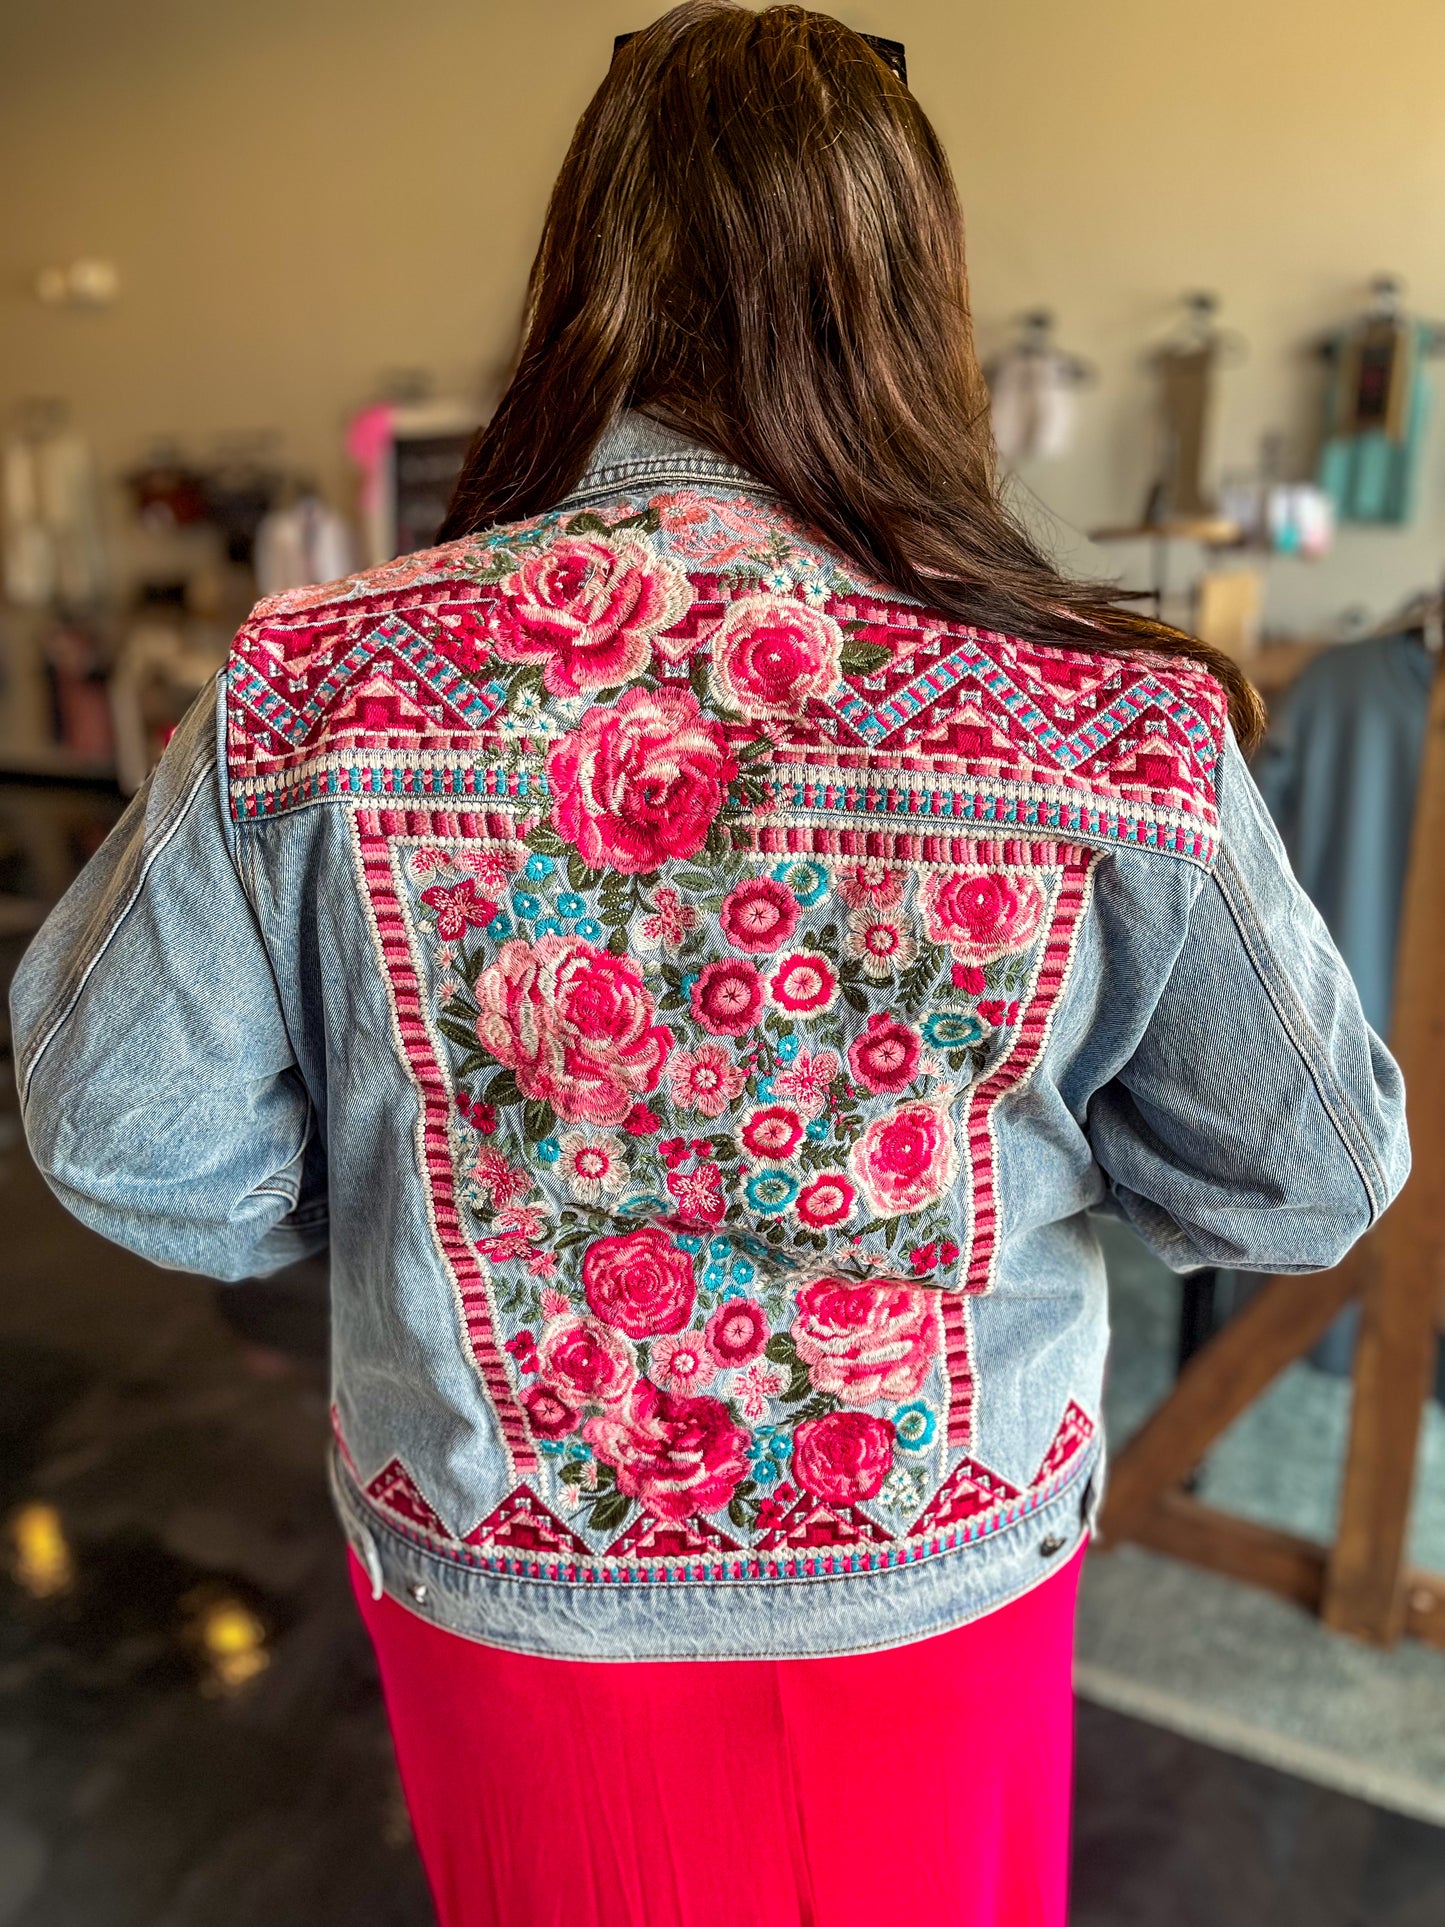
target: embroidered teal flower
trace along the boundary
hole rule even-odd
[[[572,919],[584,916],[586,911],[586,904],[581,896],[571,892],[564,892],[559,895],[557,902],[558,912],[564,917]]]
[[[535,927],[535,933],[539,937],[549,934],[563,935],[565,927],[560,918],[549,916],[536,919]]]
[[[765,1486],[775,1483],[791,1457],[793,1446],[791,1434],[783,1427],[765,1426],[756,1429],[751,1435],[748,1451],[751,1475],[758,1485]]]
[[[699,1253],[703,1247],[703,1241],[701,1237],[690,1233],[676,1233],[673,1241],[676,1247],[692,1255]]]
[[[771,1074],[758,1079],[757,1086],[757,1101],[761,1104],[767,1104],[773,1102],[775,1098],[774,1079]]]
[[[555,867],[555,862],[551,857],[535,852],[529,858],[525,867],[525,876],[533,882],[541,882],[551,875]]]
[[[804,859],[779,864],[772,873],[775,880],[786,884],[803,907],[810,907],[818,902],[827,892],[829,885],[829,874],[821,864]]]
[[[544,1455],[550,1457],[562,1457],[566,1449],[565,1443],[560,1440],[550,1440],[538,1438],[537,1442],[540,1452]]]
[[[603,933],[602,925],[595,919],[589,917],[579,920],[576,924],[576,934],[587,942],[596,942],[602,937]]]
[[[737,1241],[738,1248],[754,1258],[759,1259],[767,1257],[769,1252],[769,1248],[765,1241],[750,1234],[742,1234]]]
[[[825,1116],[810,1121],[806,1127],[806,1135],[812,1142],[823,1142],[827,1140],[831,1131],[831,1120]]]
[[[704,1268],[703,1277],[703,1284],[705,1289],[716,1291],[722,1289],[726,1282],[726,1270],[721,1264],[711,1264]]]
[[[719,1236],[712,1239],[708,1247],[708,1254],[711,1259],[716,1260],[725,1259],[730,1253],[732,1249],[731,1241],[727,1238]]]
[[[533,894],[514,890],[511,900],[513,912],[520,919],[530,919],[536,916],[541,907],[539,899]]]
[[[681,994],[685,1002],[690,1002],[693,989],[699,980],[701,974],[699,970],[683,975],[680,987]]]
[[[755,1171],[744,1188],[747,1201],[759,1214],[772,1216],[783,1213],[796,1197],[799,1187],[797,1180],[785,1171],[772,1166]]]
[[[721,1298],[724,1302],[742,1299],[747,1296],[746,1287],[738,1282],[732,1282],[721,1292]]]
[[[785,1064],[792,1064],[798,1056],[801,1048],[801,1039],[795,1034],[780,1038],[776,1045],[776,1053],[780,1061]]]
[[[574,1440],[567,1443],[565,1457],[576,1461],[584,1462],[593,1458],[593,1451],[591,1446],[580,1440]]]
[[[733,1281],[740,1286],[745,1286],[752,1282],[755,1275],[755,1269],[751,1262],[744,1258],[734,1259],[731,1269],[731,1276]]]
[[[644,1193],[631,1196],[624,1200],[618,1208],[619,1215],[646,1215],[658,1212],[665,1212],[672,1208],[670,1201],[656,1193],[648,1194]]]
[[[982,1025],[972,1013],[957,1011],[937,1011],[929,1015],[922,1025],[922,1034],[926,1044],[943,1049],[955,1049],[964,1048],[981,1042],[984,1034]]]
[[[535,1148],[537,1156],[544,1164],[551,1165],[557,1162],[561,1153],[560,1143],[556,1138],[548,1137],[538,1142]]]
[[[894,1414],[895,1433],[897,1442],[903,1449],[915,1452],[924,1451],[934,1442],[937,1426],[936,1416],[931,1407],[920,1400],[898,1407]]]
[[[501,941],[511,936],[513,929],[512,920],[504,913],[498,913],[487,926],[487,935],[494,941]]]

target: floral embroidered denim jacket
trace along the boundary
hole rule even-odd
[[[350,1541],[377,1584],[445,1627],[521,1651],[587,1657],[805,1655],[875,1648],[943,1630],[1023,1593],[1078,1544],[1098,1494],[1106,1300],[1091,1210],[1122,1212],[1168,1263],[1298,1271],[1331,1266],[1388,1203],[1408,1168],[1400,1083],[1318,918],[1292,878],[1208,676],[1190,665],[1034,645],[970,629],[867,579],[737,470],[637,417],[626,417],[557,511],[258,606],[148,787],[41,931],[14,983],[15,1034],[29,1143],[58,1196],[87,1224],[161,1263],[241,1279],[330,1247],[334,1309],[335,1492]]]

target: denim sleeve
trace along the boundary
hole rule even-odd
[[[1196,899],[1171,973],[1131,1059],[1090,1103],[1087,1126],[1093,1151],[1109,1180],[1115,1203],[1160,1257],[1178,1271],[1213,1264],[1272,1272],[1305,1272],[1333,1266],[1398,1192],[1410,1169],[1402,1080],[1390,1053],[1366,1023],[1353,983],[1321,919],[1290,871],[1282,844],[1242,757],[1230,740],[1220,777],[1221,847],[1214,871]]]
[[[47,920],[20,964],[10,998],[25,1131],[35,1160],[56,1195],[81,1222],[159,1264],[230,1279],[270,1272],[326,1245],[324,1178],[310,1102],[282,1018],[274,977],[242,879],[219,781],[218,692],[213,687],[189,711],[147,786]]]

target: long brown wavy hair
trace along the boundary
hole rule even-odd
[[[1153,652],[1200,662],[1226,687],[1236,734],[1248,746],[1260,732],[1261,703],[1237,664],[1205,643],[1123,604],[1108,584],[1062,577],[1001,502],[985,387],[973,347],[960,209],[948,163],[934,129],[908,90],[859,35],[827,15],[789,4],[755,12],[726,0],[687,0],[627,40],[581,118],[554,188],[532,273],[520,359],[498,410],[471,447],[441,535],[446,540],[555,506],[577,483],[599,437],[624,406],[642,409],[748,471],[861,567],[932,606],[980,627],[1066,646]]]

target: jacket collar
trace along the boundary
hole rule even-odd
[[[764,493],[768,492],[741,468],[730,463],[705,446],[675,432],[636,410],[623,410],[602,436],[592,452],[586,471],[561,506],[571,507],[635,481],[657,482],[699,480],[728,483]]]

